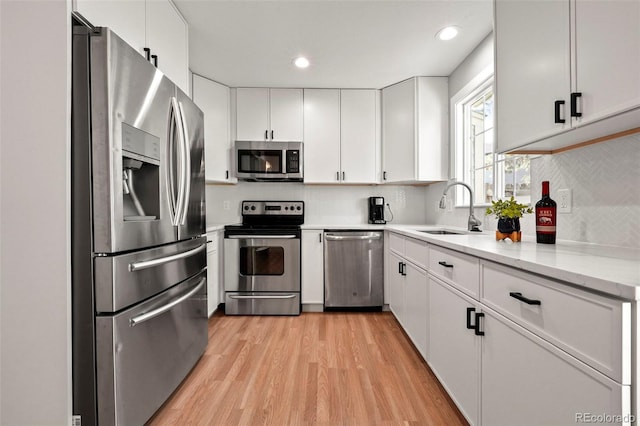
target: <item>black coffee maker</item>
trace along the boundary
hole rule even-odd
[[[373,224],[385,224],[386,222],[384,218],[384,205],[385,205],[383,197],[369,197],[369,212],[368,223]]]

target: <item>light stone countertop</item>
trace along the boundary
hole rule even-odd
[[[524,236],[521,242],[513,244],[510,240],[495,241],[495,231],[485,231],[481,233],[469,233],[466,229],[448,226],[432,225],[388,224],[384,225],[364,224],[341,224],[307,223],[301,226],[302,230],[383,230],[390,231],[501,264],[614,296],[629,300],[640,300],[640,250],[637,249],[558,240],[555,245],[537,244],[534,237]],[[429,234],[419,231],[445,229],[463,233],[459,235],[443,235]],[[226,224],[213,224],[206,227],[207,232],[222,230]]]
[[[640,300],[640,249],[598,245],[558,240],[555,245],[537,244],[534,237],[523,237],[523,242],[495,241],[495,232],[470,233],[463,229],[444,226],[406,225],[387,225],[386,230],[398,233],[436,245],[472,255],[484,259],[555,279],[629,300]],[[429,229],[445,229],[466,232],[460,235],[435,235],[419,231]]]

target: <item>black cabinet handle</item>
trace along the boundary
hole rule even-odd
[[[449,264],[445,261],[439,261],[438,264],[446,268],[453,268],[454,266],[455,265]]]
[[[387,180],[387,173],[385,170],[383,173],[383,180]]]
[[[406,276],[406,263],[402,263],[402,276]]]
[[[151,57],[153,61],[155,67],[157,68],[158,66],[158,56],[156,55],[151,55]]]
[[[225,173],[225,178],[228,179],[229,179],[229,173],[228,169]]]
[[[398,262],[398,273],[402,275],[403,270],[402,263],[403,262]]]
[[[145,53],[145,56],[147,61],[150,61],[150,55],[151,49],[147,47],[143,48],[143,49]]]
[[[539,300],[535,300],[524,297],[521,292],[510,292],[509,295],[514,298],[525,303],[529,305],[541,305],[541,301]]]
[[[345,173],[343,170],[342,175],[342,179],[344,182],[345,178]]]
[[[467,311],[466,321],[466,325],[467,329],[475,329],[475,326],[472,322],[471,314],[475,312],[475,308],[471,307],[469,308],[467,308],[466,313]]]
[[[485,335],[484,331],[480,330],[481,323],[479,319],[485,317],[484,313],[475,313],[475,320],[474,331],[475,335],[479,336],[483,336]]]
[[[339,171],[337,171],[336,174],[336,180],[339,181],[340,179],[339,175]]]
[[[271,130],[271,140],[275,139],[274,138],[274,132],[275,131]]]
[[[558,124],[562,124],[566,122],[566,120],[565,119],[561,119],[561,115],[560,112],[561,106],[565,104],[565,100],[556,100],[555,103],[555,123]]]
[[[319,243],[322,243],[322,233],[319,233]]]
[[[268,140],[268,130],[265,130],[265,138],[264,136],[265,140]]]
[[[581,117],[582,113],[577,111],[577,99],[581,97],[583,93],[579,92],[575,92],[570,94],[570,102],[571,116],[574,117]]]

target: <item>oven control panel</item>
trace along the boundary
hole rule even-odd
[[[304,216],[304,201],[242,201],[242,216]]]

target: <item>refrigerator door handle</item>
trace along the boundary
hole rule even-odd
[[[177,172],[177,177],[173,175],[173,166],[170,170],[170,173],[174,180],[177,178],[177,196],[175,202],[175,214],[173,223],[174,227],[180,225],[183,215],[182,211],[184,202],[185,178],[185,136],[181,110],[176,97],[171,97],[171,105],[173,113],[173,118],[178,135],[177,158],[173,158],[174,153],[172,149],[169,154],[170,161],[170,165],[175,161]]]
[[[174,166],[177,160],[175,154],[175,147],[176,145],[175,136],[177,128],[177,114],[175,98],[172,98],[170,104],[168,146],[167,153],[168,163],[166,169],[167,190],[169,202],[169,211],[172,225],[177,226],[177,215],[178,201],[175,196],[176,192],[176,183],[175,168]]]
[[[160,307],[136,316],[130,319],[130,326],[133,327],[137,325],[152,319],[170,310],[175,306],[179,304],[188,299],[198,292],[206,282],[206,278],[202,278],[199,282],[194,288],[183,295]]]
[[[206,249],[206,242],[197,247],[183,252],[168,256],[143,261],[135,262],[129,264],[129,270],[132,272],[159,266],[176,260],[187,258],[202,251]]]
[[[182,141],[183,149],[182,160],[183,166],[182,170],[183,174],[183,188],[181,204],[181,214],[178,218],[178,225],[185,225],[188,209],[188,201],[190,196],[191,182],[191,159],[189,141],[190,141],[188,131],[185,120],[185,116],[182,102],[178,102],[179,117],[182,130]]]

